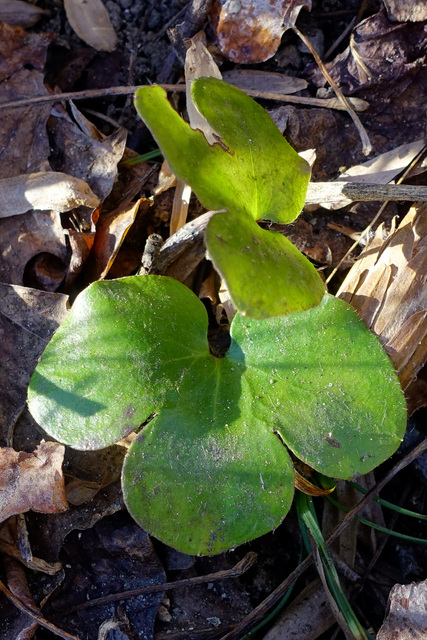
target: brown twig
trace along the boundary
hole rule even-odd
[[[42,104],[73,100],[93,99],[105,97],[125,95],[133,94],[136,90],[148,85],[139,85],[135,86],[123,86],[72,92],[57,93],[18,100],[10,102],[0,103],[0,110],[10,108],[21,108],[27,106],[33,106]],[[269,100],[295,103],[327,108],[342,109],[343,107],[333,99],[326,99],[303,97],[266,92],[247,90],[244,92],[255,98]],[[167,92],[185,92],[186,88],[186,84],[160,84]],[[359,100],[353,105],[356,110],[364,110],[368,105],[367,101]]]
[[[235,566],[229,569],[197,577],[179,580],[172,582],[164,583],[108,595],[90,600],[66,609],[52,612],[56,615],[58,614],[73,613],[88,608],[135,597],[182,587],[186,587],[207,582],[211,582],[238,577],[252,567],[256,560],[257,554],[253,552],[248,552]]]
[[[232,631],[221,638],[221,640],[239,640],[245,634],[250,632],[283,597],[292,584],[298,579],[313,562],[313,554],[310,554],[285,580]],[[363,510],[366,506],[384,487],[389,482],[402,470],[425,451],[427,450],[427,439],[416,447],[401,460],[364,496],[359,501],[353,508],[334,529],[325,541],[327,545],[332,544],[341,534],[345,529]]]
[[[363,152],[365,155],[369,155],[373,149],[367,133],[348,99],[343,94],[329,73],[312,44],[299,30],[295,25],[292,28],[309,50],[313,56],[320,70],[331,86],[337,97],[341,102],[353,121],[359,133],[362,143]]]

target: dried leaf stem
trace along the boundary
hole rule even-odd
[[[293,30],[307,47],[313,56],[322,73],[331,86],[337,97],[347,111],[354,123],[359,133],[362,142],[363,152],[365,155],[369,155],[373,149],[367,133],[362,124],[359,118],[355,112],[348,98],[344,96],[342,92],[332,78],[312,44],[299,30],[296,26],[292,26]]]
[[[73,100],[94,99],[109,96],[116,96],[133,94],[137,90],[147,85],[138,85],[136,86],[122,86],[99,89],[87,90],[72,92],[56,93],[8,102],[0,103],[0,110],[20,108],[26,106],[32,106],[42,104]],[[255,91],[251,90],[245,90],[246,94],[254,98],[277,101],[342,110],[347,108],[334,99],[324,99]],[[160,84],[167,92],[185,92],[186,88],[186,84]],[[353,107],[357,110],[361,111],[367,108],[368,104],[366,101],[354,98]]]

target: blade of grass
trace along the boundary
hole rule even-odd
[[[374,497],[373,500],[377,502],[383,506],[397,512],[401,515],[404,515],[418,519],[427,521],[427,515],[415,512],[401,507],[383,499],[378,497]],[[356,489],[356,490],[365,495],[369,491],[353,481],[351,481],[348,483]]]
[[[427,539],[418,538],[404,534],[400,533],[377,524],[362,517],[358,516],[356,519],[360,522],[374,529],[392,536],[408,541],[420,544],[427,545]],[[335,506],[342,511],[348,513],[349,510],[329,495],[325,497]],[[399,511],[399,508],[395,505],[393,505],[395,511]]]
[[[328,551],[326,543],[318,523],[313,503],[312,498],[302,493],[297,493],[295,500],[295,505],[300,517],[310,533],[319,552],[323,570],[318,571],[321,579],[325,581],[325,586],[335,602],[339,612],[335,611],[340,625],[348,638],[353,637],[358,640],[369,640],[369,636],[363,628],[355,615],[353,610],[341,586],[338,574],[332,559]]]

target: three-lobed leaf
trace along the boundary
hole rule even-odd
[[[293,494],[293,468],[285,445],[299,458],[324,474],[346,479],[355,473],[366,473],[388,457],[398,446],[407,423],[403,395],[392,365],[375,336],[371,334],[347,304],[328,295],[312,310],[260,321],[237,314],[231,326],[231,347],[221,360],[210,354],[207,338],[207,313],[198,298],[179,282],[163,276],[134,277],[95,283],[78,296],[68,318],[53,336],[32,378],[29,391],[29,407],[34,417],[51,436],[80,449],[105,447],[139,427],[152,413],[154,417],[142,429],[127,453],[123,471],[123,490],[129,510],[142,527],[165,542],[187,553],[214,554],[261,535],[279,524],[290,507]]]

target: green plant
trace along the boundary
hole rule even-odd
[[[137,92],[136,105],[155,134],[160,147],[178,176],[189,182],[205,206],[228,210],[213,217],[206,232],[207,247],[216,267],[226,280],[238,311],[231,325],[231,345],[224,358],[217,358],[208,350],[206,309],[194,294],[179,282],[163,276],[135,276],[92,284],[78,296],[69,315],[53,337],[31,379],[28,397],[31,414],[50,435],[79,450],[107,447],[133,431],[139,432],[125,458],[122,479],[125,500],[131,514],[147,531],[172,546],[191,554],[215,554],[254,538],[278,526],[290,508],[294,490],[294,471],[288,451],[325,475],[341,478],[368,472],[393,453],[400,442],[407,422],[404,400],[396,374],[380,343],[345,302],[323,293],[323,285],[311,264],[281,235],[260,229],[256,222],[260,218],[291,221],[299,214],[308,180],[308,169],[282,138],[264,111],[243,93],[211,77],[193,83],[193,101],[221,137],[221,145],[209,146],[200,132],[192,131],[169,106],[161,89],[152,86]],[[284,166],[276,169],[277,158],[283,158]]]

